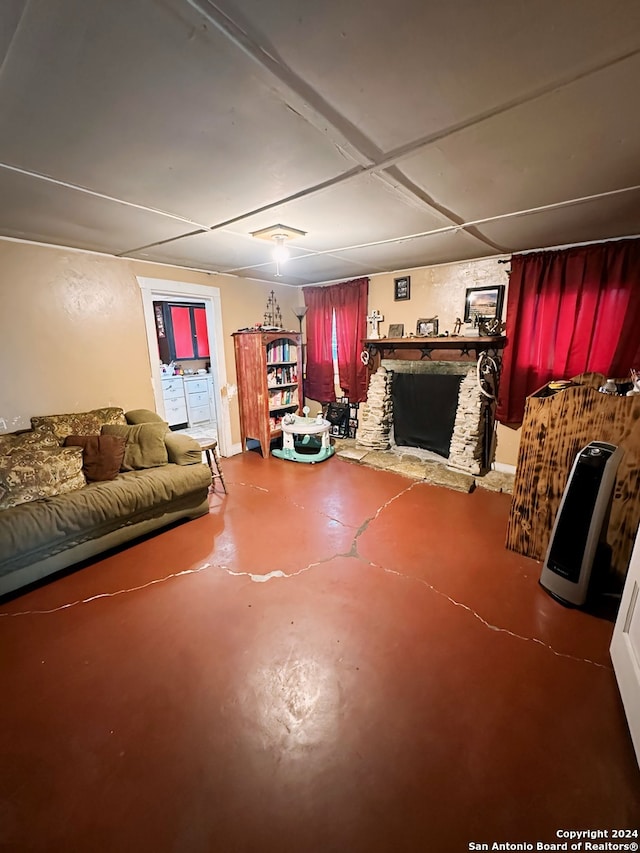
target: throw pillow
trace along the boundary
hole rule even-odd
[[[147,423],[136,425],[106,425],[102,427],[102,435],[113,435],[125,438],[126,442],[124,457],[121,470],[126,471],[155,467],[167,464],[168,460],[167,450],[165,445],[166,423]]]
[[[0,510],[8,509],[21,504],[66,493],[85,486],[86,482],[82,470],[82,448],[76,447],[34,448],[14,451],[11,455],[0,456]]]
[[[32,448],[59,447],[59,443],[53,433],[40,433],[32,431],[26,431],[22,433],[9,433],[0,435],[0,455],[7,455],[20,450]]]
[[[86,412],[31,417],[32,428],[40,433],[53,433],[61,446],[67,435],[99,435],[103,424],[126,424],[123,408],[107,407]]]
[[[121,468],[125,452],[126,438],[113,435],[84,436],[72,435],[65,438],[64,446],[77,446],[82,448],[83,454],[83,472],[88,482],[106,481],[115,479]]]
[[[125,417],[128,425],[135,425],[143,423],[164,423],[168,429],[168,424],[155,412],[145,409],[137,409],[126,412]]]
[[[180,465],[187,465],[202,462],[202,450],[200,444],[194,439],[189,436],[168,432],[165,436],[165,444],[167,449],[169,462]]]

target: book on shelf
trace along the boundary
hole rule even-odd
[[[297,405],[297,388],[285,388],[278,390],[269,389],[269,408],[272,410],[277,408],[286,406]]]
[[[267,361],[270,363],[283,363],[297,361],[297,346],[286,339],[280,339],[267,345]]]

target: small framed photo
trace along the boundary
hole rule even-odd
[[[389,338],[399,338],[403,337],[404,331],[404,324],[400,323],[401,324],[389,324]]]
[[[416,336],[421,337],[433,337],[438,335],[438,331],[439,325],[437,316],[433,318],[426,318],[418,319],[416,327]]]
[[[503,284],[490,287],[469,288],[466,290],[464,322],[472,322],[476,317],[480,318],[501,320],[505,288]]]
[[[394,279],[394,301],[410,300],[410,276],[405,276]]]

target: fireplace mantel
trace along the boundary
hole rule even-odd
[[[373,370],[377,369],[381,359],[388,358],[421,360],[427,358],[433,360],[476,361],[481,352],[500,353],[506,342],[506,336],[489,336],[477,337],[447,336],[445,337],[385,338],[377,339],[364,339],[362,343],[369,356],[369,367]]]

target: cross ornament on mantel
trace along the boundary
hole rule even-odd
[[[380,339],[379,328],[379,323],[385,318],[377,309],[373,309],[366,319],[370,326],[368,335],[369,339]]]

